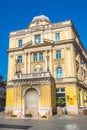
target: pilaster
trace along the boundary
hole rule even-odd
[[[49,66],[51,74],[52,74],[52,50],[50,50],[50,68]]]
[[[68,73],[68,77],[71,77],[72,76],[71,71],[71,59],[70,50],[70,46],[68,44],[66,49],[67,53],[67,61]]]
[[[30,54],[29,52],[28,55],[28,67],[27,65],[28,69],[28,73],[30,73],[31,68],[30,64],[31,66]]]

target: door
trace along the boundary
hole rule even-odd
[[[25,115],[26,113],[30,113],[34,114],[38,112],[38,92],[34,89],[30,89],[26,91],[25,96]]]

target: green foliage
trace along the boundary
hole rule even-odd
[[[11,115],[11,117],[17,117],[17,115],[13,115],[15,114]]]
[[[25,117],[32,117],[32,114],[25,114]]]
[[[48,118],[46,117],[48,116],[44,115],[40,118]]]
[[[62,98],[58,98],[57,102],[59,106],[63,106],[64,102]]]

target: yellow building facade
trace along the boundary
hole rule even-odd
[[[27,113],[32,113],[34,116],[37,112],[41,115],[46,115],[46,113],[50,113],[51,115],[55,114],[56,110],[60,105],[57,101],[60,97],[63,101],[62,107],[66,107],[68,112],[69,113],[74,114],[78,114],[79,112],[79,108],[82,107],[86,107],[87,105],[86,101],[87,99],[87,52],[83,46],[78,33],[71,20],[55,23],[51,23],[51,22],[48,17],[44,16],[45,15],[41,15],[33,18],[33,19],[29,25],[26,29],[13,32],[11,32],[9,36],[9,40],[8,59],[8,78],[6,98],[6,106],[5,111],[13,111],[14,114],[19,114],[20,112],[23,116]]]

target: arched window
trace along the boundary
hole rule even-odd
[[[59,66],[56,70],[56,78],[62,78],[63,74],[61,66],[60,68]]]

